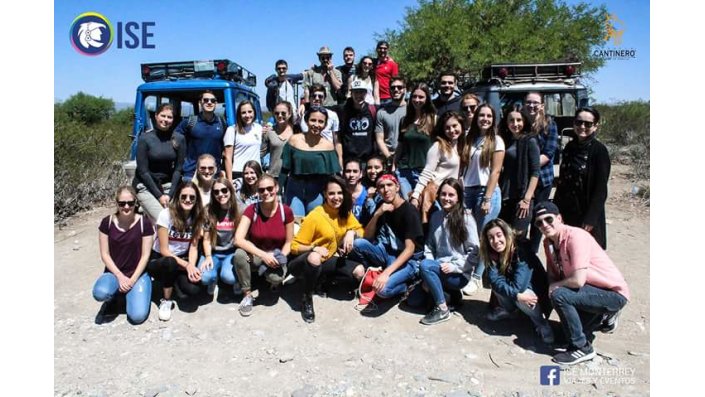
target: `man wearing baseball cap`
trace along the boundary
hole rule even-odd
[[[341,114],[341,120],[338,139],[336,139],[336,148],[342,168],[343,161],[353,157],[359,159],[365,163],[371,156],[377,154],[375,137],[376,109],[374,105],[369,105],[365,100],[367,92],[367,88],[362,80],[353,80],[351,84],[351,97],[347,99]]]
[[[320,66],[314,66],[304,72],[303,87],[304,85],[304,96],[303,103],[309,103],[309,90],[312,85],[317,83],[323,85],[326,90],[326,97],[323,103],[324,106],[331,109],[337,105],[336,94],[342,85],[342,76],[340,70],[336,69],[332,61],[333,54],[328,46],[323,46],[317,53],[320,62]]]
[[[534,212],[535,225],[545,237],[544,243],[549,283],[549,297],[560,318],[562,327],[568,340],[568,349],[555,355],[552,360],[558,364],[569,365],[592,359],[596,354],[592,346],[594,332],[613,333],[617,326],[620,312],[630,299],[630,291],[622,274],[591,234],[581,228],[569,226],[563,223],[558,207],[550,201],[544,201],[535,205]]]

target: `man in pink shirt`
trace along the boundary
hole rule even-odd
[[[591,235],[583,229],[564,224],[557,206],[550,201],[538,203],[534,210],[535,225],[545,237],[544,246],[546,255],[549,286],[549,297],[560,318],[562,326],[569,343],[567,351],[554,355],[553,361],[560,364],[571,365],[594,358],[596,354],[592,346],[595,330],[610,334],[616,329],[619,313],[631,297],[626,281],[616,266]]]

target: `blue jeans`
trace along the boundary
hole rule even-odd
[[[151,279],[147,272],[144,272],[126,295],[126,310],[128,320],[135,324],[139,324],[145,321],[148,317],[150,310],[150,303],[152,287]],[[117,277],[113,274],[109,272],[105,272],[99,277],[95,283],[92,291],[94,299],[100,302],[111,301],[119,292],[119,283]]]
[[[233,285],[236,281],[236,279],[233,268],[233,264],[234,250],[232,252],[214,253],[212,256],[213,267],[210,269],[202,273],[201,282],[204,285],[209,285],[218,281],[218,274],[222,282],[229,285]],[[201,256],[197,266],[200,270],[205,257],[205,256]]]
[[[361,263],[366,268],[371,267],[379,267],[386,268],[392,264],[396,259],[396,255],[389,254],[381,243],[376,245],[365,239],[354,239],[353,249],[347,258],[353,261]],[[407,262],[396,270],[389,278],[384,288],[377,293],[381,298],[388,298],[403,294],[407,289],[406,283],[417,276],[419,268],[419,263],[422,253],[414,253],[414,255]]]
[[[492,291],[494,292],[500,306],[510,312],[517,308],[520,310],[530,318],[535,327],[545,324],[547,320],[545,319],[541,310],[541,306],[537,303],[533,308],[526,304],[515,300],[507,296],[501,295],[496,291]],[[527,289],[528,292],[531,289]]]
[[[478,235],[482,237],[482,230],[487,223],[492,220],[497,218],[501,209],[501,191],[498,185],[496,186],[493,192],[490,202],[490,211],[486,214],[484,214],[481,208],[483,198],[486,190],[486,186],[474,186],[472,187],[466,187],[464,192],[465,196],[465,204],[466,208],[471,209],[473,215],[475,219],[478,230]],[[484,262],[480,260],[473,273],[473,277],[481,278],[485,268]]]
[[[550,296],[553,306],[560,318],[563,329],[571,345],[576,348],[581,348],[587,343],[588,338],[592,339],[593,332],[600,326],[604,314],[616,313],[626,305],[627,299],[617,292],[599,288],[586,284],[577,290],[564,287],[557,288]]]
[[[303,217],[319,205],[323,204],[323,190],[325,182],[325,177],[313,175],[305,178],[294,177],[290,176],[287,181],[285,192],[285,196],[286,204],[290,206],[295,216]]]
[[[421,277],[428,287],[436,305],[439,305],[445,303],[444,289],[447,290],[459,290],[465,286],[469,280],[461,273],[450,273],[446,274],[441,271],[440,262],[436,260],[424,259],[421,263]]]
[[[415,187],[418,181],[421,171],[413,169],[402,169],[397,171],[397,176],[399,180],[402,198],[408,201],[409,199],[409,195]]]

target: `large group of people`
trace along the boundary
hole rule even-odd
[[[569,347],[553,357],[560,364],[572,364],[593,358],[595,332],[613,332],[630,292],[624,279],[606,253],[605,203],[611,162],[605,146],[596,139],[601,115],[591,107],[577,109],[574,126],[576,138],[565,147],[554,202],[548,201],[554,181],[553,160],[559,147],[556,125],[544,111],[542,93],[532,92],[505,114],[471,93],[459,94],[454,73],[441,72],[435,100],[430,86],[420,82],[409,89],[389,51],[389,43],[382,41],[377,44],[378,58],[362,57],[357,65],[352,47],[344,50],[345,66],[333,67],[331,50],[324,46],[317,53],[321,63],[299,75],[289,75],[286,60],[276,60],[276,73],[265,82],[276,94],[266,98],[275,122],[263,127],[254,104],[246,100],[237,104],[236,125],[228,126],[215,112],[217,96],[209,90],[200,96],[200,112],[174,126],[174,108],[167,104],[156,109],[153,129],[139,136],[136,173],[132,186],[121,186],[116,192],[116,212],[102,220],[99,229],[101,258],[105,267],[92,292],[98,301],[108,301],[124,294],[129,321],[140,324],[149,316],[153,279],[161,288],[158,319],[168,321],[176,304],[174,295],[214,294],[217,285],[227,286],[239,300],[238,313],[251,316],[256,302],[252,291],[267,285],[273,290],[298,281],[303,285],[300,311],[304,322],[315,322],[313,295],[320,285],[336,277],[354,280],[356,286],[370,267],[382,268],[372,284],[377,301],[398,297],[411,307],[426,307],[421,323],[430,326],[450,319],[450,312],[482,287],[492,288],[487,319],[493,322],[525,313],[543,342],[553,344],[556,339],[548,318],[555,308]],[[303,80],[304,96],[298,105],[290,94],[295,79]],[[547,262],[545,267],[537,255],[542,235]]]

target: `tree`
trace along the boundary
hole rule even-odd
[[[79,91],[78,93],[73,95],[63,103],[57,107],[66,114],[70,119],[87,124],[94,124],[103,121],[108,120],[114,112],[114,102],[110,99],[89,95]]]
[[[604,43],[606,30],[608,26],[606,6],[592,7],[584,2],[571,7],[557,0],[443,0],[434,1],[420,0],[417,9],[408,8],[404,20],[398,30],[387,30],[376,38],[389,40],[393,58],[401,65],[402,73],[412,81],[430,81],[436,78],[441,71],[450,70],[460,75],[479,76],[482,67],[492,63],[543,63],[553,61],[583,61],[582,72],[596,71],[604,62],[601,58],[592,56],[592,49]]]

